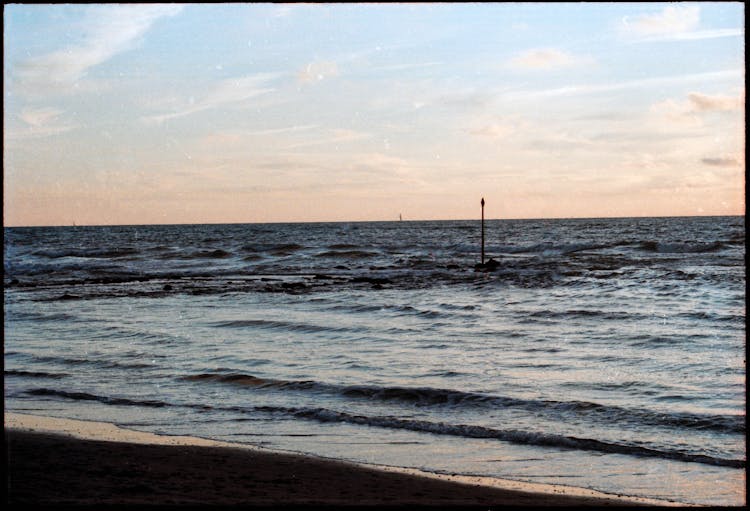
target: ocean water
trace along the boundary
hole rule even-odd
[[[113,422],[127,428],[166,434],[185,434],[368,463],[597,489],[605,492],[712,505],[744,505],[746,460],[745,359],[745,217],[699,217],[486,221],[486,254],[501,263],[494,272],[475,271],[480,245],[479,221],[462,221],[4,228],[4,371],[6,411]]]

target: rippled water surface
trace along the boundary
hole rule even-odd
[[[474,271],[479,258],[479,224],[472,221],[357,223],[14,228],[4,229],[5,394],[6,410],[114,422],[126,427],[168,434],[188,434],[373,463],[593,488],[607,492],[710,504],[743,504],[745,499],[745,226],[743,217],[488,221],[486,254],[501,263],[495,271]]]

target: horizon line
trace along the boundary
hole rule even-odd
[[[128,223],[98,224],[63,224],[9,225],[3,224],[3,228],[52,228],[69,227],[73,228],[82,227],[134,227],[167,226],[210,225],[264,225],[287,224],[329,224],[338,223],[342,224],[363,223],[392,223],[415,222],[449,222],[482,221],[478,218],[448,219],[421,219],[399,220],[336,220],[280,221],[255,222],[251,221],[241,222],[209,222],[199,223],[193,222],[171,223],[154,223],[132,224]],[[652,215],[630,216],[598,216],[564,217],[509,218],[485,218],[485,221],[516,221],[557,220],[588,220],[611,219],[648,218],[700,218],[723,217],[746,217],[745,213],[740,214],[713,214],[691,215]]]

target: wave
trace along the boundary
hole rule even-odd
[[[688,243],[669,243],[653,241],[644,241],[640,243],[639,248],[644,251],[670,254],[671,253],[698,253],[713,252],[721,249],[725,246],[721,241]]]
[[[433,377],[448,378],[468,376],[468,373],[458,371],[446,370],[442,371],[440,370],[436,370],[417,376],[420,377]]]
[[[92,365],[96,367],[108,369],[143,369],[156,367],[152,364],[142,363],[125,363],[108,360],[86,359],[82,358],[62,357],[47,355],[38,355],[22,352],[10,352],[5,354],[7,356],[11,355],[24,357],[36,361],[46,363],[60,363],[66,365],[71,365],[75,366],[82,365]]]
[[[33,371],[15,370],[4,370],[4,376],[19,376],[37,378],[43,378],[58,379],[67,377],[69,375],[65,373],[53,373]]]
[[[306,247],[295,243],[278,244],[270,243],[260,243],[258,244],[246,244],[240,247],[240,250],[247,252],[280,252],[292,253]]]
[[[606,244],[591,242],[558,244],[551,242],[545,242],[529,245],[516,246],[501,245],[488,247],[488,252],[503,254],[534,254],[546,256],[557,255],[565,255],[579,252],[613,248],[624,245],[628,245],[628,242],[619,242]],[[469,251],[474,251],[477,249],[473,248]]]
[[[744,315],[723,314],[715,312],[698,311],[700,312],[685,312],[676,314],[676,317],[691,319],[706,320],[720,322],[744,322],[746,318]]]
[[[659,458],[737,468],[745,468],[747,460],[720,458],[674,450],[663,450],[628,444],[621,444],[593,439],[525,431],[496,429],[483,426],[446,423],[403,419],[391,416],[362,416],[320,408],[255,407],[259,411],[290,414],[295,417],[314,420],[326,423],[330,422],[399,429],[443,435],[457,436],[467,438],[494,439],[518,444],[619,454]]]
[[[270,406],[216,408],[208,405],[190,404],[174,404],[158,400],[138,400],[126,398],[96,395],[85,392],[75,392],[44,388],[39,388],[25,391],[27,395],[59,397],[79,401],[94,401],[102,404],[120,406],[133,406],[159,408],[175,406],[207,410],[229,411],[243,414],[256,412],[278,414],[325,423],[344,423],[364,426],[406,430],[424,433],[482,439],[492,439],[525,445],[591,451],[612,454],[619,454],[667,459],[736,468],[745,468],[747,460],[721,458],[675,450],[656,449],[633,444],[609,442],[594,439],[509,429],[505,430],[482,426],[406,419],[390,416],[372,416],[358,415],[322,408],[301,408]],[[235,420],[247,420],[243,417]]]
[[[328,245],[328,249],[334,250],[347,249],[353,249],[360,248],[360,245],[344,243],[337,243],[339,244],[334,244]]]
[[[204,259],[202,258],[217,259],[221,259],[229,257],[233,254],[224,250],[216,249],[211,251],[207,251],[195,252],[186,258],[197,258]]]
[[[446,303],[441,303],[438,305],[442,308],[449,310],[475,310],[481,307],[477,305],[461,305]]]
[[[744,234],[737,234],[739,235],[733,236],[728,240],[725,241],[726,244],[733,245],[740,245],[744,246],[746,242]]]
[[[220,249],[207,250],[191,251],[186,251],[177,249],[179,250],[163,252],[155,256],[158,260],[171,260],[171,259],[184,261],[210,259],[224,259],[232,257],[233,253]]]
[[[419,309],[415,307],[407,305],[374,305],[358,304],[350,305],[340,305],[332,306],[330,310],[344,310],[352,312],[391,312],[401,316],[408,316],[415,315],[424,318],[438,318],[453,315],[453,313],[448,313],[430,310]],[[370,282],[375,279],[370,279],[366,280],[355,277],[352,281],[363,281]],[[454,308],[459,310],[459,307]]]
[[[351,330],[351,328],[345,327],[325,326],[303,323],[296,323],[274,320],[241,320],[223,321],[209,324],[211,326],[221,328],[253,328],[278,329],[296,332],[314,333],[323,332],[346,332]],[[357,331],[361,331],[363,327],[357,327]]]
[[[512,255],[531,255],[540,256],[544,259],[553,256],[563,256],[576,254],[580,252],[592,252],[609,251],[620,248],[620,256],[625,255],[624,249],[634,249],[647,252],[670,254],[682,254],[715,252],[724,249],[728,245],[737,245],[740,238],[724,241],[693,242],[671,242],[651,240],[636,241],[632,240],[621,240],[609,243],[586,242],[572,243],[566,243],[544,242],[527,245],[491,245],[487,247],[487,254]],[[457,249],[461,252],[475,252],[475,247],[462,245]]]
[[[370,258],[375,257],[379,255],[378,253],[369,251],[361,250],[329,250],[315,255],[319,258],[331,258],[354,259],[359,259]]]
[[[170,404],[162,401],[154,400],[133,400],[125,398],[120,398],[96,395],[84,392],[72,392],[45,388],[26,390],[26,394],[37,396],[51,396],[62,397],[74,400],[95,401],[105,404],[113,405],[138,406],[155,407],[159,408],[169,406]]]
[[[658,384],[654,382],[636,381],[610,382],[612,381],[573,381],[560,384],[562,387],[597,391],[604,390],[633,391],[642,391],[652,395],[659,391],[664,391],[669,390],[673,387]]]
[[[269,244],[247,245],[244,246],[242,250],[256,252],[264,252],[279,257],[283,257],[292,255],[306,247],[295,243],[286,243],[284,244]]]
[[[354,303],[349,304],[343,304],[335,305],[328,307],[328,310],[340,311],[344,311],[352,313],[364,313],[379,312],[384,310],[387,306],[377,305],[362,304]]]
[[[628,408],[583,401],[564,401],[524,399],[474,392],[426,387],[388,387],[361,385],[342,385],[305,380],[277,380],[239,373],[203,373],[182,377],[189,381],[207,381],[234,384],[257,388],[313,391],[336,395],[347,398],[405,402],[418,407],[442,406],[499,409],[521,409],[534,413],[563,417],[576,416],[607,423],[635,423],[655,426],[707,430],[730,434],[745,433],[745,416],[696,414],[684,412],[667,413],[645,409]]]
[[[443,285],[472,285],[478,287],[508,284],[524,288],[545,288],[572,285],[605,285],[614,280],[626,282],[640,279],[643,271],[637,269],[651,264],[658,257],[661,266],[657,270],[670,281],[724,282],[734,277],[724,270],[687,272],[672,266],[668,254],[674,254],[674,260],[703,253],[709,254],[729,245],[721,243],[683,243],[636,241],[607,244],[587,243],[540,243],[511,247],[496,246],[496,251],[487,250],[502,264],[497,270],[487,274],[477,275],[472,271],[474,259],[452,251],[436,250],[434,255],[421,246],[416,253],[395,252],[388,246],[351,245],[358,248],[329,249],[350,244],[311,244],[308,255],[295,253],[306,247],[296,244],[270,244],[197,251],[192,247],[178,248],[165,253],[153,253],[145,246],[142,254],[125,263],[126,250],[78,250],[38,251],[28,260],[20,257],[5,265],[6,286],[20,292],[34,292],[54,286],[86,286],[81,289],[70,289],[56,297],[44,296],[43,300],[120,297],[125,296],[159,296],[160,289],[129,283],[179,279],[183,284],[190,280],[189,294],[217,294],[229,292],[296,292],[300,289],[281,284],[263,285],[246,277],[260,278],[272,275],[329,275],[354,277],[349,279],[317,279],[307,292],[351,287],[355,284],[372,284],[371,288],[420,289]],[[720,260],[722,267],[739,267],[743,260],[733,257]],[[85,256],[89,259],[53,259],[71,255]],[[230,281],[239,276],[244,279],[241,285]],[[352,275],[367,266],[369,271],[361,275]],[[650,258],[646,254],[664,254]],[[186,292],[183,285],[176,292]],[[378,266],[367,264],[378,260]],[[448,310],[440,304],[439,310]],[[736,279],[744,278],[738,273]]]
[[[16,312],[12,313],[7,313],[6,317],[6,321],[31,321],[35,322],[54,321],[63,321],[65,322],[76,321],[79,319],[74,315],[63,313],[55,313],[49,314],[33,312]]]
[[[617,320],[635,320],[649,318],[646,315],[633,312],[613,311],[591,310],[579,310],[557,311],[540,310],[527,313],[529,317],[555,319],[582,318],[589,317],[598,319]]]
[[[228,382],[240,384],[246,384],[256,386],[269,386],[273,384],[274,380],[268,380],[250,375],[238,374],[239,373],[222,375],[218,374],[205,373],[188,376],[181,378],[187,381],[199,381],[206,380],[224,382]]]
[[[130,247],[124,247],[122,248],[81,250],[73,249],[51,250],[38,250],[32,253],[33,255],[50,259],[56,259],[68,257],[87,258],[113,259],[116,258],[129,257],[140,254],[140,250]]]

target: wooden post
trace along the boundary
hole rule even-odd
[[[481,264],[484,265],[485,242],[484,231],[484,208],[485,202],[483,197],[481,200]]]

